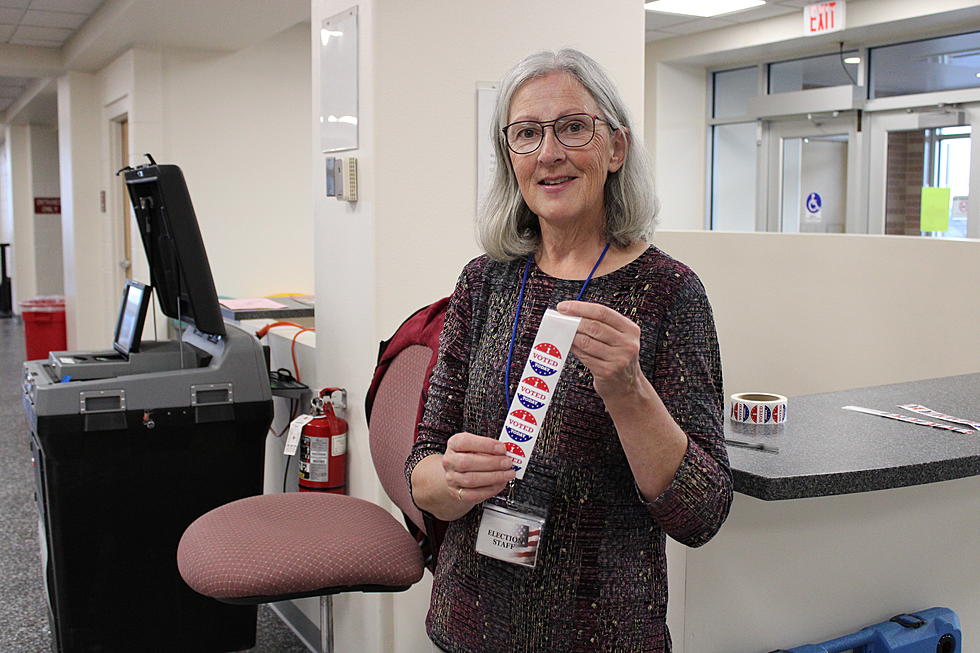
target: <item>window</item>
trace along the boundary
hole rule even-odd
[[[980,87],[980,78],[976,77],[980,69],[980,32],[964,34],[879,47],[870,50],[870,98],[878,98],[909,94],[968,88]]]
[[[965,238],[967,227],[967,206],[969,199],[970,160],[971,140],[971,127],[949,127],[932,130],[931,139],[934,144],[934,164],[932,172],[932,185],[941,188],[950,188],[951,201],[949,227],[948,231],[935,233],[937,237]]]
[[[744,116],[747,112],[748,99],[758,94],[757,68],[753,67],[717,72],[713,74],[713,95],[712,118],[728,118]]]
[[[858,69],[857,50],[833,54],[773,63],[768,66],[769,74],[768,93],[782,93],[835,86],[852,85],[856,83]]]
[[[759,67],[750,67],[721,71],[712,74],[711,141],[712,151],[710,207],[709,211],[711,228],[717,230],[754,231],[756,224],[756,194],[757,129],[755,121],[744,121],[748,110],[748,100],[759,93]]]
[[[887,188],[885,233],[897,235],[925,235],[942,238],[946,237],[965,238],[967,234],[967,210],[969,195],[971,128],[966,126],[889,132],[887,159]],[[922,232],[920,223],[921,187],[950,188],[950,209],[949,228],[944,231]]]
[[[755,122],[718,125],[712,126],[712,151],[711,228],[715,230],[740,231],[754,231],[756,227],[756,168],[757,154]]]

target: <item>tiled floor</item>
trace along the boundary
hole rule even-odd
[[[27,436],[28,430],[21,401],[21,367],[24,354],[22,325],[16,318],[0,319],[0,650],[4,653],[42,653],[51,649],[51,641],[42,587],[37,532],[37,518],[34,506],[32,470]],[[251,651],[258,653],[300,653],[308,651],[271,610],[263,606],[259,610],[257,644]]]

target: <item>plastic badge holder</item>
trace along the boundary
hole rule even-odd
[[[487,501],[484,505],[475,550],[480,554],[506,562],[533,568],[536,563],[538,545],[544,525],[545,519],[544,515],[534,513],[525,506],[520,506],[521,511],[510,508],[504,500],[495,498]]]

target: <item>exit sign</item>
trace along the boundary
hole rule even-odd
[[[845,26],[845,4],[844,0],[827,1],[805,6],[803,11],[804,27],[804,34],[808,36],[828,33],[843,30]]]

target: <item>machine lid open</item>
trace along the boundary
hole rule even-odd
[[[165,315],[192,324],[199,330],[210,335],[225,336],[226,333],[206,252],[189,193],[181,169],[175,165],[158,164],[148,155],[150,163],[142,166],[123,170],[150,269],[151,285],[155,288],[161,309]]]

